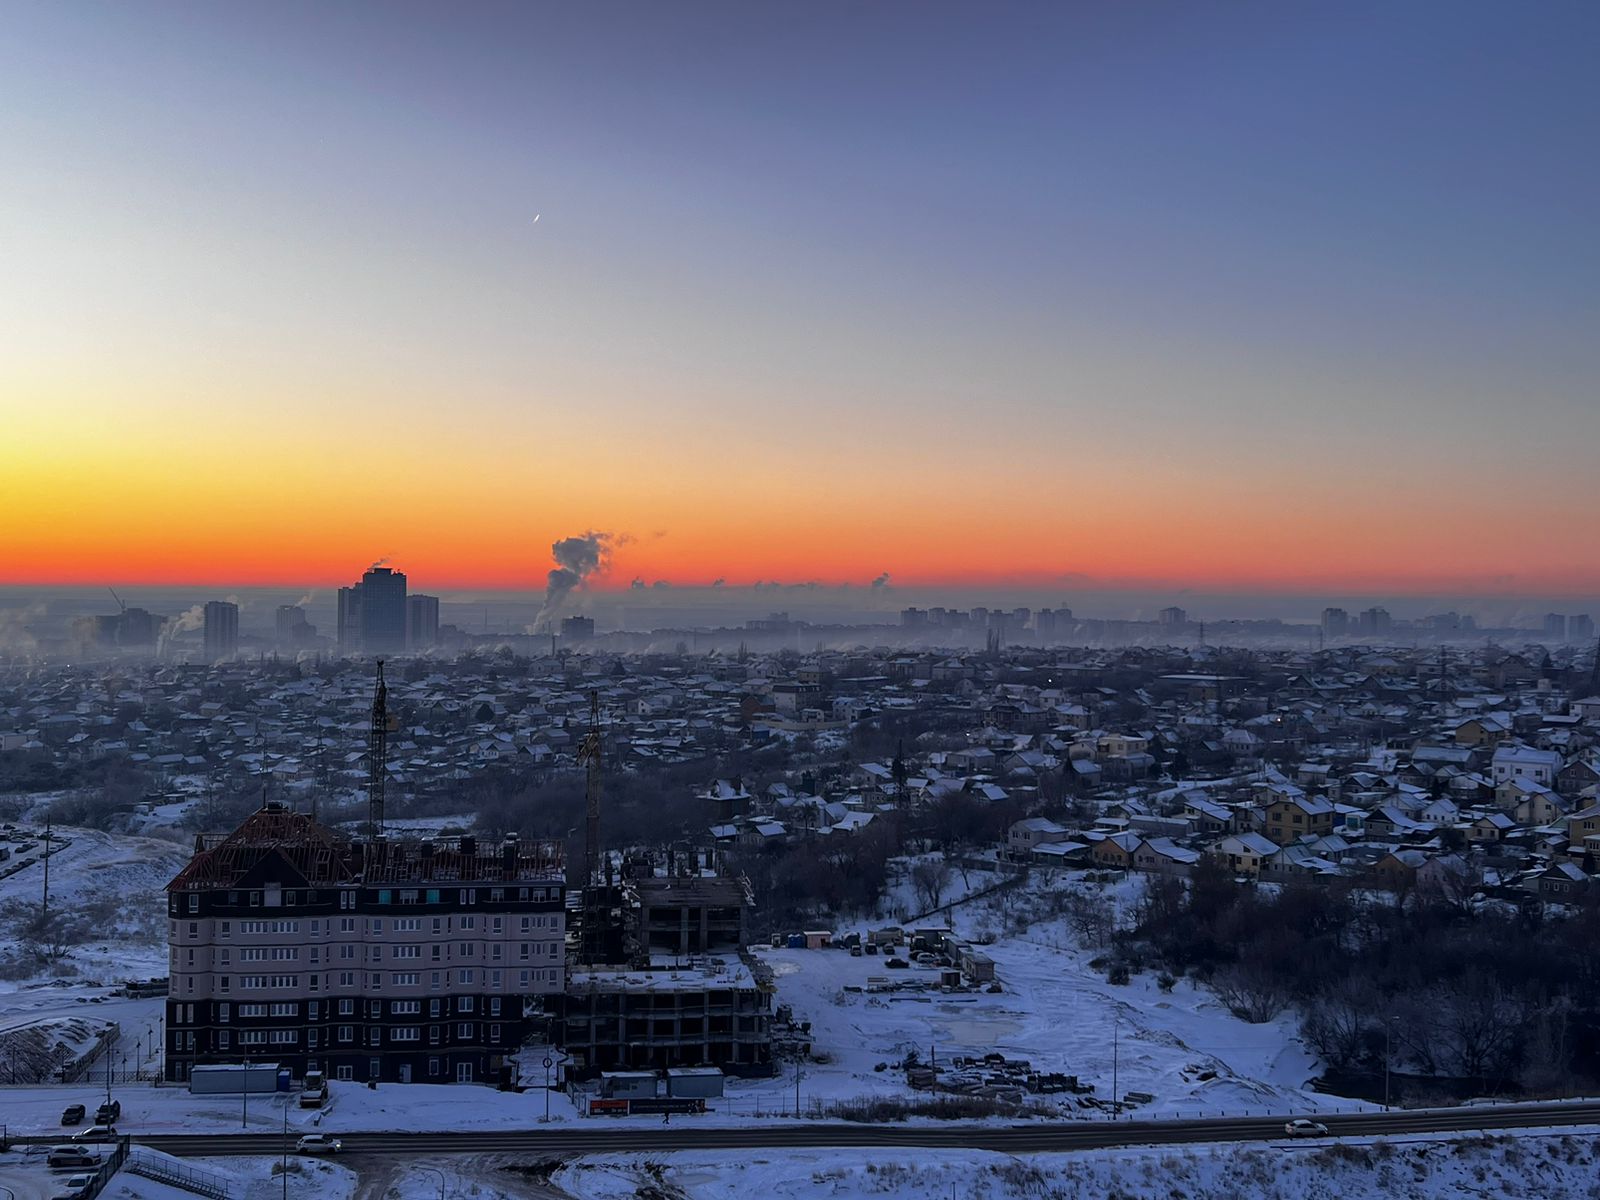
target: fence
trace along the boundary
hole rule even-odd
[[[130,1137],[122,1136],[115,1144],[111,1154],[102,1160],[88,1187],[79,1193],[80,1200],[92,1200],[100,1194],[127,1160],[130,1150]]]

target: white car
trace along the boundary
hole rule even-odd
[[[296,1152],[302,1154],[338,1153],[343,1145],[339,1140],[323,1133],[310,1133],[300,1137],[296,1143]]]
[[[1288,1122],[1285,1127],[1285,1133],[1291,1137],[1315,1137],[1328,1136],[1329,1132],[1327,1125],[1305,1118],[1298,1118]]]

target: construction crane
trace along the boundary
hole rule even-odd
[[[125,613],[127,610],[127,606],[113,589],[108,586],[108,590],[119,607],[119,612]]]
[[[589,728],[579,745],[577,753],[578,762],[586,768],[585,887],[597,887],[599,880],[599,826],[601,795],[601,774],[603,751],[600,729],[600,712],[598,691],[591,691]]]
[[[387,693],[382,660],[377,661],[377,673],[369,729],[368,794],[369,810],[367,833],[369,838],[379,836],[384,830],[387,738],[395,723],[387,707]]]

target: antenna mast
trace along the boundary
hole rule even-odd
[[[383,832],[385,812],[385,794],[387,740],[390,718],[387,706],[387,690],[384,678],[382,659],[377,661],[377,672],[369,731],[369,764],[368,789],[369,811],[367,832],[369,837],[374,837]]]

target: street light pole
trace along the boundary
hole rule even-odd
[[[1386,1018],[1384,1023],[1385,1027],[1385,1036],[1384,1075],[1385,1079],[1384,1096],[1384,1110],[1389,1112],[1390,1106],[1391,1038],[1392,1028],[1392,1019]]]
[[[1120,1012],[1114,1012],[1113,1054],[1113,1092],[1112,1101],[1113,1105],[1112,1118],[1116,1119],[1120,1112],[1118,1074],[1120,1016]]]
[[[288,1139],[288,1124],[287,1120],[288,1108],[288,1098],[285,1094],[283,1109],[282,1144],[282,1160],[281,1169],[283,1193],[284,1200],[288,1198],[288,1174],[287,1169]]]

